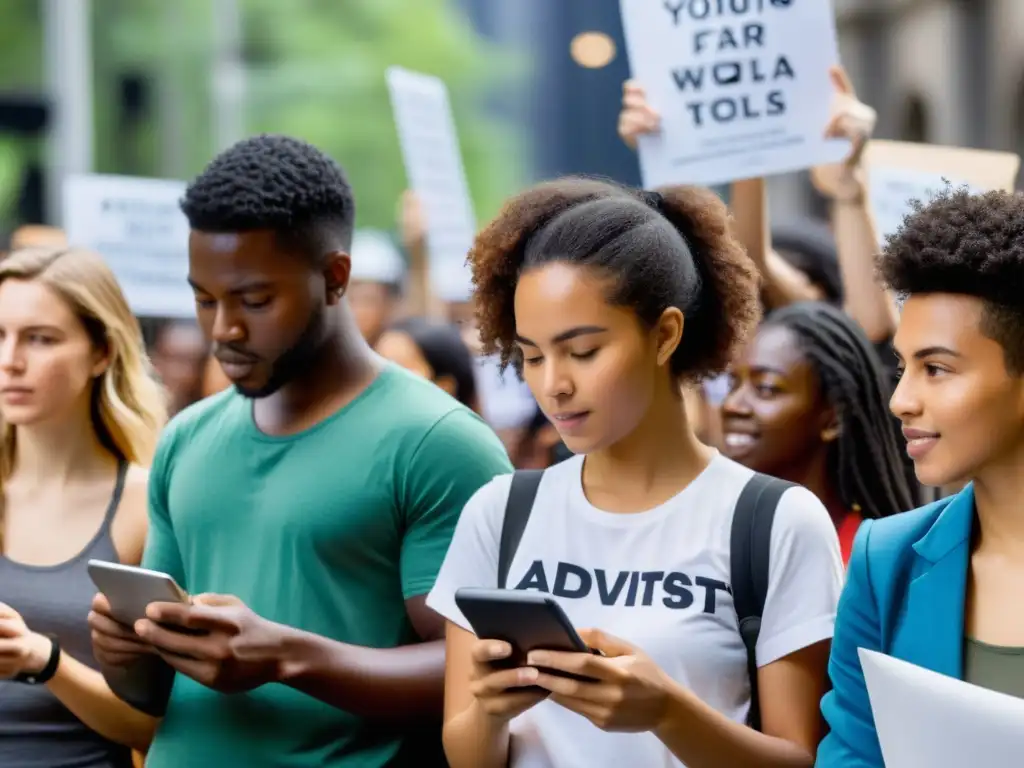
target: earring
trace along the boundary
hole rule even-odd
[[[821,438],[823,442],[831,442],[836,440],[839,436],[841,432],[841,428],[837,425],[828,427],[821,432]]]

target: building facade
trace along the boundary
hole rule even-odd
[[[879,111],[878,137],[955,146],[1024,152],[1024,3],[1020,0],[835,0],[841,55],[861,98]]]

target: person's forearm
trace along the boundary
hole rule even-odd
[[[443,737],[445,751],[451,768],[504,768],[508,765],[509,737],[508,725],[498,723],[484,712],[474,703],[445,723]]]
[[[675,756],[689,768],[813,768],[814,756],[795,744],[782,739],[765,735],[732,720],[701,701],[687,690],[675,686],[667,715],[655,732],[658,737]]]
[[[887,340],[894,334],[898,319],[896,304],[892,297],[875,278],[874,259],[879,247],[876,223],[865,197],[861,195],[859,199],[846,202],[838,201],[834,203],[832,213],[838,257],[845,297],[845,310],[862,328],[871,341],[877,343]]]
[[[109,740],[143,752],[147,750],[155,732],[158,720],[139,711],[115,695],[101,673],[92,669],[64,653],[61,658],[56,674],[46,685],[50,692],[73,714],[89,728]]]
[[[734,232],[737,239],[747,251],[748,255],[763,273],[765,269],[767,256],[771,248],[771,243],[766,184],[764,178],[753,178],[733,182],[730,187],[729,209],[732,215]]]
[[[816,299],[814,288],[798,270],[787,263],[772,250],[769,210],[765,178],[754,178],[732,182],[730,189],[730,209],[733,219],[735,234],[760,272],[762,279],[762,297],[767,308],[771,310],[791,303]]]
[[[816,286],[808,280],[807,276],[780,256],[774,251],[770,251],[766,259],[763,270],[762,298],[767,310],[776,309],[796,302],[820,300],[820,295]]]
[[[406,290],[402,310],[404,316],[444,319],[446,310],[443,302],[436,294],[431,286],[429,260],[426,238],[424,237],[406,246],[409,254],[409,266],[406,283]]]
[[[431,303],[431,293],[429,283],[428,264],[425,238],[419,238],[417,241],[406,246],[409,257],[409,266],[407,274],[404,307],[405,313],[413,317],[428,316]]]
[[[434,641],[388,649],[369,648],[344,644],[302,630],[286,629],[282,644],[278,675],[279,682],[335,707],[365,718],[401,720],[426,716],[441,717],[443,705],[444,668],[445,652],[444,641]]]

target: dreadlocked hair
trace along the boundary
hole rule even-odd
[[[840,429],[839,436],[832,444],[828,459],[830,479],[846,509],[858,509],[864,518],[880,518],[908,510],[916,506],[913,480],[903,459],[898,436],[898,423],[888,410],[889,387],[876,352],[859,326],[843,311],[821,302],[803,302],[786,306],[770,314],[765,321],[765,326],[781,326],[795,334],[802,352],[815,370],[824,397],[836,411]]]

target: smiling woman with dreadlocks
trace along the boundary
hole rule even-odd
[[[828,508],[838,529],[845,563],[861,519],[885,517],[914,507],[916,483],[910,480],[898,438],[898,426],[888,409],[889,388],[876,354],[859,326],[843,312],[820,302],[792,304],[769,315],[733,369],[730,392],[722,407],[724,452],[750,468],[801,484],[813,491]]]

